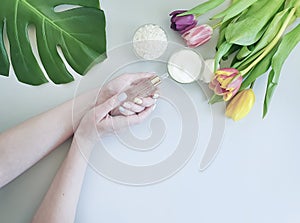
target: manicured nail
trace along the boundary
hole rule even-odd
[[[125,101],[127,98],[127,94],[123,92],[124,93],[119,94],[118,97],[119,102]]]
[[[160,98],[159,97],[160,95],[156,93],[151,97],[154,99]]]
[[[156,104],[154,104],[152,108],[152,111],[154,111],[156,107]]]
[[[128,109],[131,109],[131,104],[127,102],[124,102],[123,104],[123,108],[124,107]]]
[[[125,108],[121,106],[120,105],[119,110],[122,114],[123,113],[125,112]]]
[[[134,103],[141,105],[143,102],[143,100],[142,99],[137,97],[138,98],[134,98]]]

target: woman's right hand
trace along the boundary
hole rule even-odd
[[[102,135],[113,132],[125,127],[142,122],[145,118],[149,116],[155,107],[156,100],[154,95],[150,95],[147,97],[141,99],[143,103],[137,103],[133,101],[128,101],[128,97],[124,91],[132,87],[141,81],[145,79],[154,77],[156,75],[149,73],[139,73],[137,74],[125,74],[111,81],[102,88],[97,99],[96,105],[85,114],[81,120],[79,125],[74,135],[77,141],[81,140],[81,144],[86,142],[95,143]],[[152,93],[157,94],[157,91]]]
[[[146,79],[150,79],[156,76],[155,74],[151,73],[134,73],[132,74],[124,74],[112,80],[103,87],[99,93],[97,104],[101,104],[101,103],[114,95],[119,94],[126,91],[130,88],[134,88],[138,84]],[[156,99],[160,96],[159,95],[157,90],[150,93],[147,97],[139,98],[138,97],[131,100],[126,100],[120,104],[121,105],[114,109],[109,113],[113,116],[122,115],[127,116],[137,114],[152,106],[156,103]]]

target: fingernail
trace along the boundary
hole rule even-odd
[[[119,94],[118,97],[119,102],[125,101],[127,98],[127,94],[123,92],[124,93]]]
[[[143,102],[144,101],[140,98],[134,98],[134,103],[141,105]]]
[[[120,106],[119,109],[120,112],[122,113],[126,112],[125,111],[124,107]]]
[[[128,108],[126,109],[131,109],[131,104],[127,102],[125,102],[124,104],[123,102],[123,107]]]
[[[159,98],[160,95],[156,93],[155,93],[152,98],[155,99]]]
[[[152,108],[152,111],[154,111],[156,107],[156,104],[154,104]]]

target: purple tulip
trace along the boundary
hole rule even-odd
[[[178,15],[187,11],[188,10],[177,10],[170,13],[171,19],[171,29],[178,31],[182,34],[187,31],[191,29],[196,26],[197,22],[197,21],[194,15],[190,14],[192,15],[178,16]]]

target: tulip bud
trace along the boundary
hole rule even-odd
[[[212,80],[209,84],[209,88],[213,90],[216,95],[220,95],[223,96],[224,101],[228,101],[229,100],[237,93],[240,88],[243,79],[238,70],[233,68],[223,68],[217,70]]]
[[[190,14],[192,15],[178,16],[178,15],[187,11],[188,10],[176,10],[169,14],[171,16],[171,28],[176,31],[178,31],[182,34],[187,31],[196,26],[197,22],[197,21],[194,15]]]
[[[235,121],[237,121],[245,117],[250,111],[254,104],[255,100],[255,95],[252,89],[250,88],[251,89],[247,89],[240,92],[231,100],[226,109],[226,116],[231,118]]]
[[[213,33],[213,28],[210,26],[206,24],[198,26],[197,26],[183,33],[182,36],[186,42],[187,46],[193,48],[197,47],[209,41],[210,40]]]

